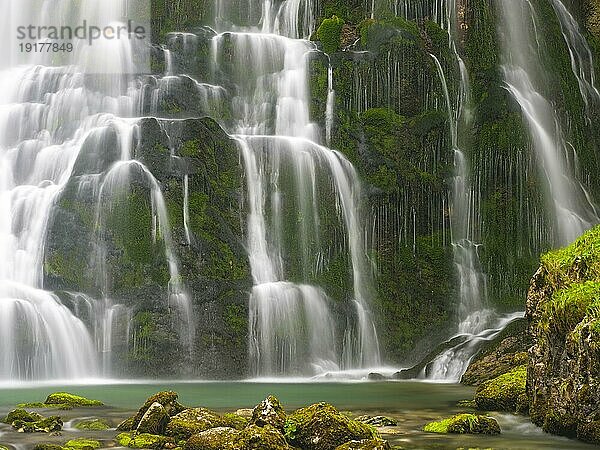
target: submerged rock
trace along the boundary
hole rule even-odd
[[[338,446],[350,441],[378,438],[377,432],[369,425],[353,420],[342,414],[330,404],[324,403],[318,403],[298,410],[291,414],[285,424],[286,436],[291,445],[307,450],[333,450]]]
[[[136,429],[138,433],[163,434],[170,418],[165,408],[159,402],[154,402],[148,409],[140,421]]]
[[[527,366],[523,365],[514,369],[491,380],[484,382],[477,388],[474,399],[476,407],[481,410],[488,410],[518,412],[526,412],[527,408],[526,382],[527,372]]]
[[[398,426],[398,421],[392,418],[384,416],[376,416],[363,415],[354,419],[360,422],[365,423],[369,425],[377,427],[394,426]]]
[[[452,417],[438,421],[430,422],[423,427],[423,431],[434,433],[472,434],[498,434],[501,432],[499,424],[494,418],[486,416],[470,414],[459,414]]]
[[[387,441],[380,439],[370,439],[368,440],[356,440],[350,441],[335,448],[335,450],[391,450],[391,446]]]
[[[286,415],[279,401],[275,396],[270,395],[254,408],[251,421],[254,424],[258,426],[270,425],[282,431],[286,421]]]

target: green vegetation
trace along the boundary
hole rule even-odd
[[[330,18],[323,20],[317,31],[317,37],[323,46],[323,50],[325,53],[332,54],[340,49],[341,41],[341,34],[344,24],[343,20],[334,15]]]
[[[527,374],[527,367],[523,365],[514,369],[491,380],[482,383],[477,389],[474,399],[477,408],[481,410],[514,411],[521,412],[527,408],[526,382]]]
[[[90,439],[73,439],[75,440],[70,440],[64,444],[63,450],[94,450],[100,448],[101,446],[100,442]]]
[[[477,434],[498,434],[501,432],[500,427],[495,419],[490,417],[471,414],[459,414],[449,418],[428,423],[423,427],[423,431],[432,433]]]
[[[68,405],[72,407],[78,407],[101,406],[105,405],[99,400],[88,399],[84,397],[64,392],[57,392],[49,395],[45,401],[45,404],[52,405]]]
[[[84,420],[76,423],[74,427],[79,430],[99,431],[104,430],[110,429],[110,425],[103,419],[95,419],[91,420]]]

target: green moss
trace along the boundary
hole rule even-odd
[[[98,400],[90,399],[80,396],[64,392],[57,392],[49,395],[45,401],[45,404],[52,405],[58,404],[62,405],[66,404],[74,407],[89,406],[102,406],[105,404]]]
[[[132,433],[120,433],[116,438],[120,446],[141,449],[160,449],[167,445],[174,445],[175,441],[171,438],[163,436],[155,435],[144,433],[140,434]]]
[[[584,318],[589,313],[593,315],[600,309],[600,282],[596,281],[586,281],[588,282],[574,284],[564,289],[560,289],[554,293],[551,300],[543,305],[543,312],[539,324],[542,327],[547,331],[551,331],[564,336],[576,327]]]
[[[92,420],[84,420],[76,423],[74,427],[79,430],[86,430],[97,431],[110,429],[110,427],[106,421],[102,419],[94,419]]]
[[[11,424],[16,421],[33,422],[40,420],[44,417],[36,412],[27,412],[26,410],[18,408],[8,413],[6,417],[2,420],[4,423]]]
[[[99,441],[88,439],[75,439],[69,441],[64,445],[64,449],[81,450],[94,450],[100,448],[101,445]]]
[[[336,16],[334,14],[331,18],[323,20],[317,31],[317,37],[323,46],[323,50],[325,53],[332,54],[340,49],[341,41],[341,32],[344,25],[344,21]]]
[[[226,413],[222,415],[222,424],[221,426],[225,427],[229,427],[237,430],[241,430],[247,426],[250,420],[237,414],[233,413]]]
[[[510,411],[514,412],[523,404],[523,398],[526,394],[526,387],[527,367],[522,365],[509,372],[481,384],[477,389],[474,399],[478,409],[485,410]]]
[[[433,433],[475,434],[500,434],[500,428],[496,420],[490,417],[471,414],[459,414],[449,418],[428,423],[423,427],[423,431]]]
[[[226,426],[231,426],[230,419],[226,420],[215,412],[205,408],[191,408],[183,411],[172,417],[166,428],[165,435],[174,437],[177,440],[188,439],[191,435],[196,434],[211,428]]]
[[[379,437],[377,431],[371,426],[351,419],[337,411],[333,406],[326,403],[318,403],[298,410],[289,415],[285,426],[290,430],[295,428],[294,438],[289,441],[294,446],[308,450],[332,450],[350,440],[370,439]]]
[[[549,272],[550,280],[556,286],[565,287],[571,283],[584,279],[593,280],[600,280],[600,226],[597,226],[582,235],[570,245],[564,248],[546,253],[541,258],[542,266]]]

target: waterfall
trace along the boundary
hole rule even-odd
[[[328,85],[327,90],[326,111],[325,115],[326,137],[326,145],[330,146],[331,140],[331,135],[334,121],[335,107],[335,91],[333,87],[333,68],[330,62],[328,68]]]
[[[275,13],[270,2],[263,2],[262,28],[231,27],[212,38],[213,73],[225,74],[236,86],[231,108],[233,115],[228,126],[238,141],[244,166],[247,189],[247,247],[254,284],[250,299],[250,361],[252,373],[257,376],[306,375],[350,368],[376,366],[380,364],[378,339],[370,308],[372,293],[369,267],[364,248],[365,239],[361,214],[361,186],[354,167],[340,154],[318,143],[320,133],[309,117],[308,58],[316,45],[304,39],[312,25],[312,3],[286,0]],[[322,231],[331,232],[331,225],[344,233],[352,276],[352,299],[331,298],[315,281],[324,270],[323,255],[327,253],[327,243],[321,240]],[[345,310],[345,330],[336,325],[336,311]],[[322,199],[335,206],[335,211],[323,211]]]
[[[181,282],[171,240],[166,207],[156,180],[142,164],[131,159],[135,119],[120,119],[137,115],[141,94],[134,75],[138,70],[132,55],[143,60],[143,50],[134,47],[129,39],[98,39],[93,46],[78,45],[60,58],[62,66],[53,67],[50,53],[32,52],[17,60],[3,48],[0,93],[0,335],[3,347],[0,357],[0,380],[81,378],[100,375],[102,365],[106,375],[110,375],[110,357],[117,326],[126,330],[118,334],[124,346],[128,344],[130,310],[110,301],[101,245],[98,241],[97,277],[104,299],[93,299],[81,293],[66,293],[60,298],[43,287],[45,242],[53,208],[67,186],[72,182],[79,192],[99,192],[96,223],[102,225],[105,201],[103,195],[127,185],[129,168],[135,168],[146,175],[166,252],[171,279],[168,300],[183,318],[186,342],[193,338],[191,306]],[[3,29],[11,29],[14,23],[32,23],[42,25],[61,25],[65,17],[75,18],[99,25],[116,23],[127,6],[126,0],[108,0],[96,2],[43,1],[23,0],[2,19]],[[99,165],[111,156],[97,154],[104,149],[97,144],[112,132],[119,136],[117,160],[107,173],[76,173],[79,162],[90,159]],[[7,0],[3,4],[8,9],[13,5]]]
[[[559,21],[563,37],[568,49],[573,73],[577,80],[580,92],[586,108],[587,122],[591,124],[590,107],[592,103],[597,105],[600,100],[600,93],[595,85],[595,77],[594,64],[591,50],[586,39],[581,32],[578,23],[565,6],[560,0],[552,0],[551,2]]]
[[[548,188],[548,202],[556,226],[555,245],[563,245],[569,243],[599,220],[585,188],[575,177],[576,169],[576,150],[567,142],[557,113],[542,91],[546,88],[544,80],[544,65],[540,47],[542,40],[538,33],[538,20],[532,3],[522,0],[507,0],[499,3],[502,26],[499,30],[503,54],[503,63],[502,70],[507,89],[519,105],[529,129],[537,156],[540,173],[547,182]]]

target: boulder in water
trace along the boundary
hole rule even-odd
[[[266,425],[270,425],[279,430],[283,430],[286,420],[286,414],[278,399],[274,395],[270,395],[256,406],[253,411],[251,422],[260,427]]]
[[[434,433],[472,434],[498,434],[501,432],[499,424],[494,418],[482,415],[466,414],[459,414],[452,417],[438,421],[431,422],[423,427],[423,431]]]
[[[49,395],[43,404],[50,405],[68,405],[71,407],[80,407],[101,406],[105,405],[101,401],[97,400],[90,399],[80,396],[69,393],[63,392],[57,392]]]
[[[200,433],[211,428],[225,426],[226,421],[221,416],[215,412],[205,408],[189,408],[172,417],[166,428],[165,435],[174,437],[178,440],[186,439],[195,434]]]
[[[221,427],[210,429],[198,434],[191,436],[185,444],[184,450],[292,450],[281,432],[270,425],[267,424],[261,427],[254,425],[250,425],[241,431],[226,427]]]
[[[138,411],[132,420],[129,419],[121,423],[117,429],[120,431],[127,431],[136,429],[142,419],[150,407],[155,403],[157,403],[163,407],[168,416],[172,417],[186,409],[186,408],[177,401],[178,397],[178,393],[171,391],[162,391],[153,395],[147,399],[142,407]],[[127,426],[130,430],[126,430]]]
[[[43,432],[47,433],[54,432],[62,430],[63,423],[60,417],[56,416],[50,416],[36,421],[30,421],[16,420],[12,422],[12,427],[19,432],[31,433],[38,432]]]
[[[29,412],[23,409],[18,408],[9,412],[2,422],[12,425],[15,421],[32,422],[38,421],[44,418],[41,414],[34,412]]]
[[[175,447],[175,442],[172,438],[163,436],[146,433],[122,433],[117,436],[117,440],[120,446],[139,449],[157,449]]]
[[[218,427],[209,429],[197,434],[192,435],[187,441],[184,447],[184,450],[235,450],[235,444],[239,441],[240,431],[229,427]]]
[[[379,437],[377,432],[371,426],[352,419],[342,414],[330,404],[324,403],[317,403],[296,411],[289,416],[285,424],[286,436],[292,445],[307,450],[332,450],[341,445],[353,440],[367,440]]]
[[[384,416],[378,415],[380,416],[376,416],[363,415],[354,419],[360,422],[365,423],[369,425],[377,427],[394,426],[398,426],[398,421],[392,418]]]
[[[481,410],[489,410],[517,412],[525,412],[527,408],[526,383],[527,371],[525,364],[514,369],[491,380],[485,382],[478,386],[474,399],[477,408]]]
[[[83,430],[98,431],[110,429],[110,425],[103,419],[93,419],[89,420],[83,420],[75,424],[74,427],[79,430]]]
[[[154,402],[148,409],[140,421],[136,429],[138,433],[163,434],[170,418],[164,407],[159,402]]]

